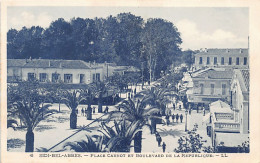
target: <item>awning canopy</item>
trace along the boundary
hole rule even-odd
[[[232,111],[230,105],[220,100],[216,101],[212,103],[209,105],[210,111],[212,113],[216,112],[219,113],[232,113]]]

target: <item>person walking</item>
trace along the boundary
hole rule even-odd
[[[183,115],[181,113],[180,118],[181,124],[183,120]]]
[[[95,107],[93,107],[93,115],[95,112]]]
[[[169,119],[169,115],[166,115],[166,125],[168,126],[170,122]]]
[[[84,116],[84,111],[83,106],[81,110],[81,115]]]
[[[172,115],[172,121],[174,124],[175,117],[174,112]]]
[[[177,113],[176,117],[176,121],[178,124],[179,115]]]
[[[205,116],[205,107],[203,105],[203,116]]]
[[[175,104],[173,102],[173,108],[175,111]]]
[[[156,136],[156,139],[158,143],[158,147],[162,146],[161,145],[162,139],[160,135],[159,136],[159,132]]]
[[[107,105],[104,112],[107,113],[108,113],[109,108],[108,107]]]
[[[165,153],[166,147],[166,145],[164,141],[162,145],[163,153]]]
[[[85,108],[85,116],[87,116],[87,108]]]

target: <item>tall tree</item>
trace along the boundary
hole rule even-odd
[[[25,83],[21,83],[16,87],[11,87],[8,89],[15,89],[15,91],[11,91],[11,92],[15,92],[15,98],[8,98],[8,100],[14,100],[8,102],[8,115],[9,117],[18,118],[20,119],[27,129],[26,138],[26,147],[25,152],[33,152],[34,150],[34,135],[33,131],[41,121],[45,119],[49,116],[57,112],[56,110],[50,109],[48,108],[52,105],[47,104],[43,105],[43,102],[40,97],[41,96],[39,92],[39,87],[38,83],[32,82],[34,83],[27,82],[23,82]],[[8,96],[12,95],[13,94],[8,94]]]
[[[80,92],[75,90],[72,92],[71,92],[67,90],[65,91],[64,92],[62,100],[65,104],[71,111],[70,118],[70,128],[72,129],[76,129],[77,127],[77,117],[76,110],[80,102],[84,100],[84,98]]]
[[[180,52],[180,48],[179,46],[182,42],[181,37],[180,39],[180,34],[175,26],[170,22],[166,21],[162,19],[148,19],[148,20],[145,25],[142,35],[142,41],[144,54],[148,63],[148,67],[149,71],[150,81],[154,81],[154,79],[160,77],[160,73],[162,70],[165,71],[168,65],[173,61],[175,56]]]

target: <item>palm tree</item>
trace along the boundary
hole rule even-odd
[[[70,118],[70,128],[72,129],[76,129],[77,127],[77,117],[76,110],[80,102],[84,100],[85,99],[80,92],[75,90],[72,92],[71,92],[67,90],[63,92],[63,96],[62,100],[65,104],[71,111]]]
[[[140,102],[139,98],[138,100],[134,102],[133,100],[129,98],[129,99],[124,101],[116,107],[120,108],[120,111],[114,111],[110,113],[109,119],[113,119],[115,117],[120,117],[125,120],[135,123],[136,122],[140,123],[140,131],[139,131],[135,134],[134,141],[134,148],[135,152],[141,152],[142,142],[142,133],[141,129],[146,125],[150,126],[148,122],[150,118],[157,118],[157,117],[153,115],[158,112],[160,110],[154,107],[148,106],[148,104],[150,100],[149,98],[143,97]]]
[[[44,102],[41,97],[38,83],[36,82],[22,82],[17,85],[19,86],[10,87],[8,93],[8,118],[10,118],[8,121],[9,125],[7,126],[12,126],[12,124],[16,124],[14,120],[19,119],[20,119],[20,124],[25,124],[23,125],[27,128],[26,139],[26,147],[25,152],[33,152],[34,150],[34,135],[33,131],[41,121],[45,119],[49,116],[57,112],[56,110],[50,109],[48,108],[52,105],[43,105]],[[15,97],[10,97],[13,95],[12,92],[14,93],[15,91]]]
[[[86,88],[88,89],[81,91],[83,92],[82,96],[84,96],[86,101],[88,105],[87,112],[87,120],[91,120],[92,118],[92,110],[91,105],[93,101],[94,97],[94,94],[92,90],[90,89],[92,88]]]
[[[172,91],[166,88],[162,87],[161,87],[157,85],[156,87],[152,87],[145,90],[139,93],[142,94],[148,98],[153,99],[149,101],[149,104],[155,107],[159,108],[162,115],[165,116],[166,104],[170,102],[171,101],[167,98],[172,95],[170,91]]]
[[[26,147],[25,152],[33,152],[34,150],[34,135],[33,131],[41,121],[45,119],[52,114],[57,112],[58,111],[54,110],[48,108],[52,105],[45,105],[41,106],[42,102],[38,101],[31,101],[21,100],[23,101],[18,101],[13,104],[13,108],[12,111],[13,115],[19,115],[19,117],[27,129],[26,138]]]
[[[167,98],[170,96],[176,95],[171,93],[171,89],[169,89],[156,85],[158,86],[154,87],[148,88],[141,92],[139,93],[142,95],[150,99],[148,102],[149,104],[150,105],[159,109],[159,112],[157,113],[154,114],[156,115],[161,115],[164,116],[165,114],[166,108],[166,104],[170,102],[171,101]],[[158,122],[160,119],[152,117],[151,120],[151,132],[153,135],[156,131],[156,126]],[[160,114],[159,113],[160,111]]]
[[[103,94],[104,96],[108,91],[108,85],[103,82],[96,82],[94,83],[90,86],[93,92],[98,99],[98,113],[102,113],[103,98]]]
[[[130,152],[131,143],[135,136],[140,130],[142,125],[140,121],[138,121],[132,122],[132,123],[125,120],[118,122],[114,120],[114,126],[112,127],[107,126],[103,121],[101,124],[101,128],[103,129],[98,131],[102,132],[105,137],[104,140],[105,145],[106,143],[106,147],[109,152]]]
[[[103,142],[103,138],[102,136],[98,136],[96,143],[91,136],[87,135],[86,134],[87,141],[85,140],[73,142],[67,142],[63,147],[63,148],[70,147],[70,150],[72,150],[76,152],[103,152],[105,151]]]

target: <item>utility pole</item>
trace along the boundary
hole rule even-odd
[[[151,53],[150,55],[150,85],[152,81],[152,62]]]
[[[144,82],[143,77],[144,79],[143,74],[144,64],[143,66],[144,62],[141,62],[142,75],[142,90],[143,88]]]

